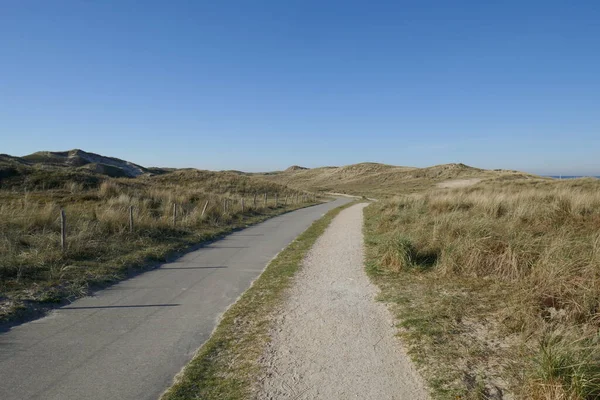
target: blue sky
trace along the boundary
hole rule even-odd
[[[39,150],[62,150],[77,148],[126,159],[145,165],[257,171],[279,169],[295,164],[311,167],[371,161],[418,167],[457,161],[484,168],[510,168],[545,174],[600,174],[600,1],[592,1],[368,1],[108,1],[0,1],[0,153],[23,155]]]

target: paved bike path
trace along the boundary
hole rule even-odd
[[[46,400],[116,399],[127,400],[157,399],[164,390],[170,386],[174,377],[208,338],[222,313],[240,296],[261,273],[271,259],[324,213],[351,200],[346,197],[334,201],[288,213],[232,234],[151,271],[142,274],[51,312],[47,317],[18,326],[0,335],[0,399],[7,400],[41,399]]]

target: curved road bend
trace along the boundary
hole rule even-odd
[[[222,313],[245,291],[273,257],[326,212],[352,200],[347,198],[339,198],[334,201],[284,214],[235,233],[158,268],[100,291],[92,297],[83,298],[54,311],[47,317],[15,327],[0,336],[0,399],[7,400],[43,399],[48,400],[116,399],[125,400],[157,399],[163,391],[171,385],[174,377],[208,338]]]

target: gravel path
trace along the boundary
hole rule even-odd
[[[392,317],[384,304],[375,301],[378,290],[368,279],[364,271],[363,258],[362,211],[366,204],[359,204],[342,211],[315,244],[304,261],[303,268],[298,274],[271,336],[272,340],[263,361],[267,371],[258,394],[260,400],[273,399],[328,399],[402,399],[419,400],[428,398],[423,382],[410,362],[396,337]]]

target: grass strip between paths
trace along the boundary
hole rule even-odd
[[[198,351],[195,357],[178,376],[174,385],[162,396],[162,400],[201,399],[205,400],[218,399],[246,399],[252,396],[260,371],[260,359],[269,340],[269,331],[272,325],[272,317],[283,299],[284,291],[291,285],[294,274],[298,271],[305,256],[332,221],[342,210],[357,203],[353,202],[332,210],[314,223],[271,261],[265,270],[246,292],[225,312],[218,326],[209,339]]]

